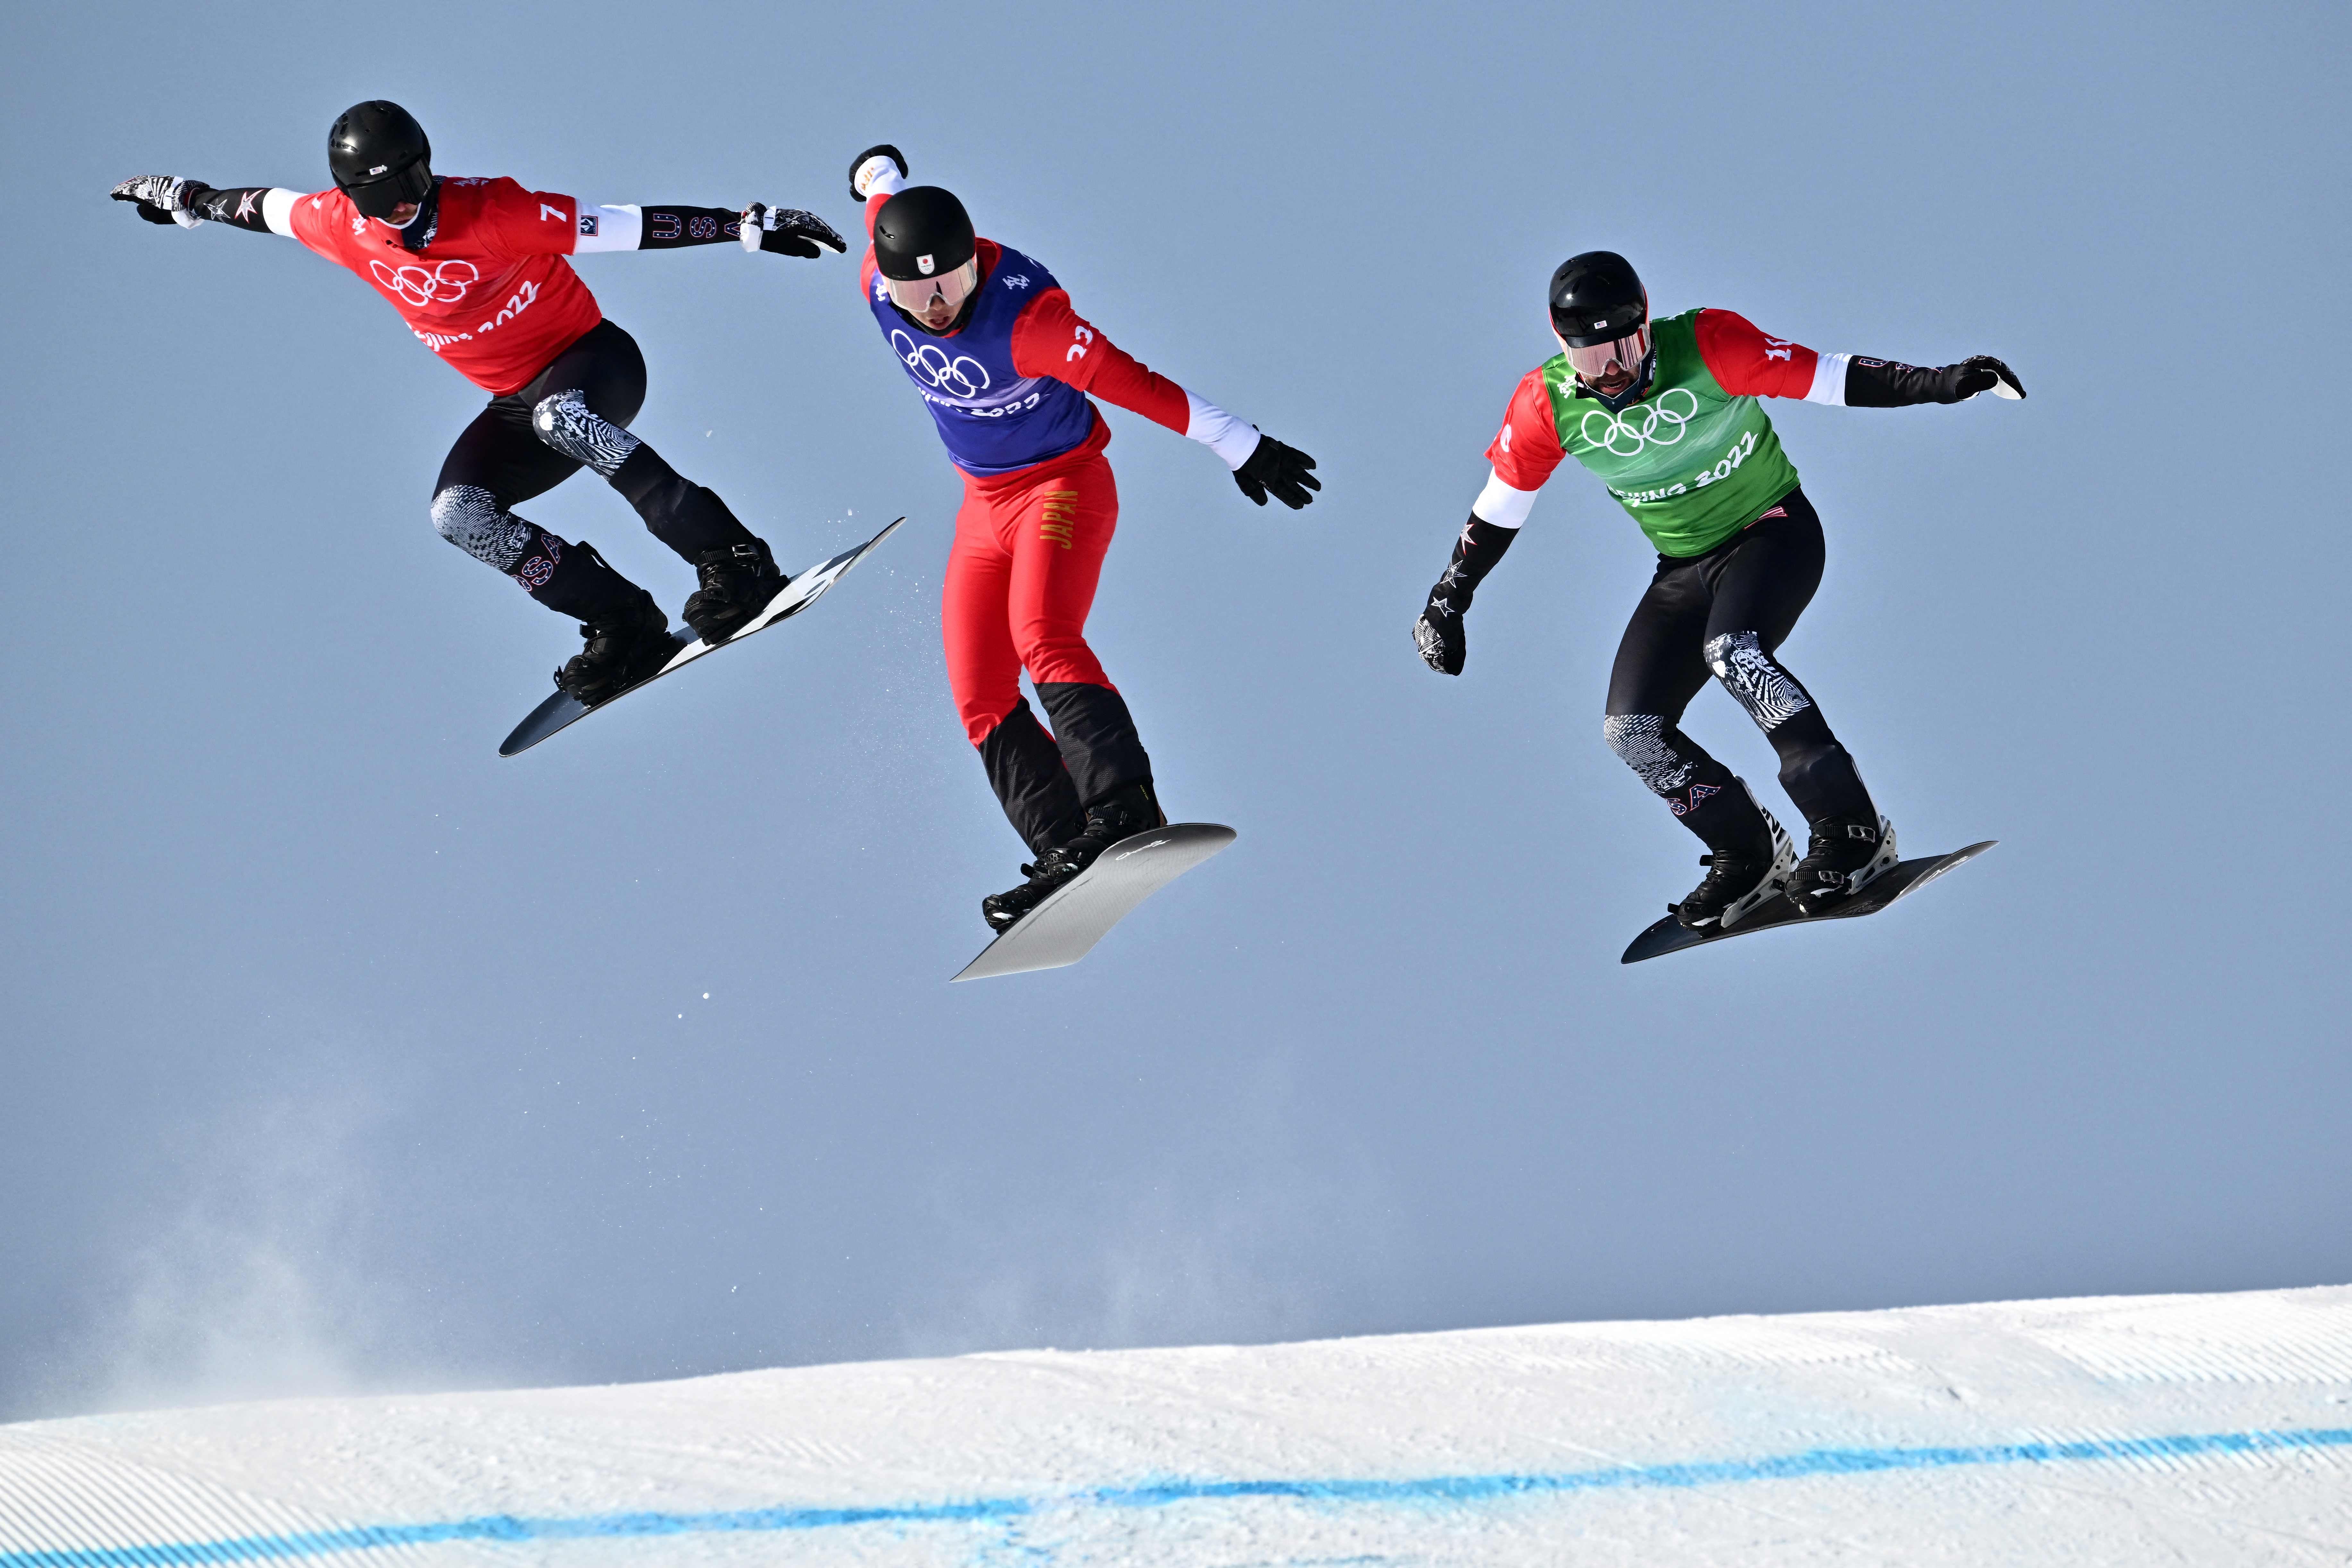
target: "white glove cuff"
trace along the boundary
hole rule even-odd
[[[853,187],[866,199],[877,195],[894,195],[907,186],[906,176],[900,173],[897,162],[887,153],[877,153],[862,163],[852,178]]]
[[[1227,463],[1229,468],[1236,470],[1247,460],[1262,437],[1256,427],[1208,403],[1188,391],[1186,395],[1190,411],[1186,436],[1208,447]]]

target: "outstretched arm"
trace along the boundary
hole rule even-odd
[[[1710,309],[1701,311],[1696,328],[1697,346],[1709,372],[1726,391],[1735,395],[1798,398],[1832,405],[1884,407],[1961,401],[1987,391],[2011,400],[2026,395],[2018,377],[2000,360],[1983,354],[1942,367],[1922,367],[1849,353],[1820,353],[1795,342],[1769,337],[1734,311]]]
[[[1312,458],[1273,438],[1137,361],[1076,312],[1066,290],[1055,287],[1033,300],[1015,322],[1011,343],[1014,368],[1024,376],[1049,376],[1181,433],[1214,451],[1234,473],[1238,488],[1261,507],[1269,494],[1295,510],[1308,504],[1320,488]]]
[[[2021,400],[2027,395],[2018,376],[2000,360],[1990,355],[1974,355],[1954,364],[1938,367],[1922,367],[1863,356],[1839,356],[1848,361],[1842,401],[1848,406],[1900,406],[1924,403],[1949,404],[1966,400],[1989,390],[2000,399]]]
[[[216,188],[177,176],[142,175],[122,182],[111,191],[111,199],[134,203],[139,216],[147,221],[192,228],[205,220],[254,231],[292,237],[291,210],[301,193],[273,187]]]
[[[738,241],[747,249],[816,258],[822,244],[838,253],[846,250],[843,237],[822,219],[805,211],[755,203],[743,210],[662,203],[645,205],[577,205],[572,244],[561,248],[547,247],[560,255],[625,250],[661,250]],[[570,204],[570,197],[545,196],[550,204]]]

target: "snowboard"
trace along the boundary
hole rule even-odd
[[[951,980],[957,982],[1066,966],[1081,961],[1103,936],[1152,893],[1223,849],[1237,837],[1230,826],[1186,822],[1133,835],[1112,845],[1087,868],[1003,932]]]
[[[1620,963],[1630,964],[1705,944],[1790,925],[1810,925],[1876,913],[1992,847],[1999,841],[1989,839],[1945,855],[1898,861],[1835,909],[1811,917],[1801,914],[1785,897],[1775,897],[1728,931],[1685,929],[1671,914],[1642,931],[1624,952]]]
[[[790,582],[759,616],[715,646],[692,637],[677,637],[677,651],[655,673],[592,706],[560,689],[541,702],[510,733],[499,748],[499,756],[511,757],[530,749],[594,711],[598,711],[718,649],[741,641],[804,610],[907,520],[901,516],[861,545],[814,565]]]

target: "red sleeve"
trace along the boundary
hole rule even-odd
[[[327,230],[336,220],[326,210],[328,198],[334,192],[322,191],[301,195],[294,205],[289,216],[289,226],[296,239],[307,248],[331,260],[339,260],[329,242]]]
[[[1790,341],[1769,337],[1735,311],[1710,309],[1700,310],[1696,325],[1696,344],[1706,367],[1726,392],[1736,395],[1802,399],[1811,391],[1818,358],[1815,351]]]
[[[483,192],[482,233],[492,253],[512,258],[538,255],[572,255],[577,237],[577,202],[571,195],[526,190],[511,179],[501,177],[491,181]]]
[[[1136,412],[1181,434],[1191,427],[1191,404],[1182,387],[1127,354],[1076,313],[1066,290],[1056,288],[1045,291],[1024,308],[1013,327],[1011,346],[1014,368],[1021,375],[1053,377],[1123,408]]]
[[[1501,429],[1486,452],[1496,478],[1515,490],[1534,491],[1542,487],[1565,457],[1540,366],[1524,376],[1511,397]]]

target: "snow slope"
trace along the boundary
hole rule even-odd
[[[1043,1352],[761,1372],[641,1385],[272,1403],[0,1426],[0,1568],[197,1563],[1104,1564],[2337,1563],[2352,1561],[2352,1287],[2211,1296],[2064,1300],[1864,1312],[1486,1330],[1268,1346],[1079,1353]]]

